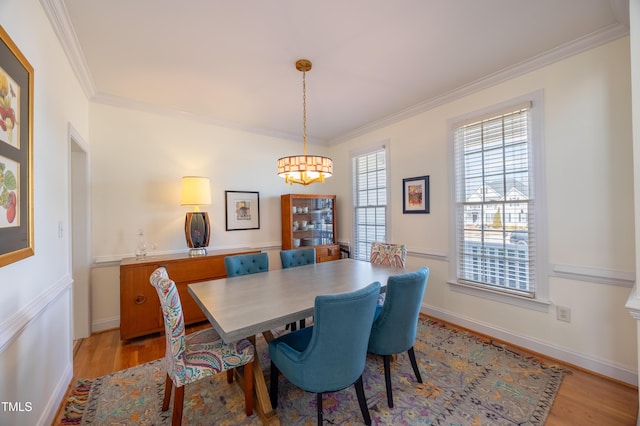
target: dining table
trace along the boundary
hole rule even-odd
[[[255,336],[262,334],[268,343],[273,337],[271,331],[302,319],[313,316],[316,295],[333,294],[355,291],[377,281],[381,284],[381,292],[385,291],[388,276],[404,273],[404,269],[390,267],[352,259],[341,259],[333,261],[318,263],[283,269],[273,269],[265,272],[188,284],[188,291],[222,339],[227,343],[246,338],[255,343]],[[281,424],[270,402],[264,374],[257,355],[254,361],[254,387],[256,394],[256,409],[263,423],[271,425]]]

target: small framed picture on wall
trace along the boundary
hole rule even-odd
[[[259,192],[251,191],[225,191],[226,211],[226,231],[260,229]]]
[[[409,214],[414,213],[421,213],[425,214],[430,212],[429,193],[429,176],[418,176],[420,177],[406,178],[403,179],[403,213]]]

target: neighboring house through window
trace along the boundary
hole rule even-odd
[[[548,289],[545,265],[546,260],[544,210],[543,190],[544,186],[542,147],[542,93],[538,92],[523,98],[451,121],[451,129],[454,189],[452,193],[452,223],[451,284],[457,284],[456,288],[475,294],[491,294],[492,298],[504,296],[504,301],[529,300],[543,304],[531,303],[536,308],[548,304]]]
[[[352,155],[352,173],[354,220],[354,235],[352,251],[352,258],[359,260],[369,260],[371,244],[376,241],[386,242],[387,234],[387,147],[383,145],[353,154]]]

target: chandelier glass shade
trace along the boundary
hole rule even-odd
[[[307,142],[306,121],[306,72],[311,70],[312,65],[310,61],[305,59],[301,59],[296,62],[296,68],[303,73],[303,155],[294,155],[285,157],[278,159],[277,166],[278,175],[286,180],[285,182],[292,185],[295,184],[307,185],[318,182],[324,183],[326,177],[332,177],[333,169],[333,163],[331,159],[327,157],[315,155],[307,155],[306,146]]]
[[[331,159],[326,157],[313,155],[298,155],[280,158],[278,161],[278,175],[285,178],[286,183],[292,184],[295,183],[306,185],[317,182],[324,182],[324,178],[332,176],[333,170],[333,164]]]

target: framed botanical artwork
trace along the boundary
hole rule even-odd
[[[260,229],[259,192],[247,191],[225,191],[226,211],[226,231]]]
[[[429,192],[429,176],[419,176],[421,177],[405,178],[403,180],[403,213],[430,213]]]
[[[0,28],[0,267],[34,255],[33,206],[33,86],[33,68],[1,25]]]

